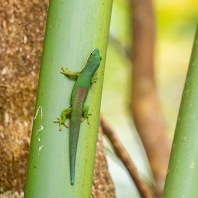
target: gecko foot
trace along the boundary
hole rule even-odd
[[[63,130],[61,129],[61,125],[64,125],[67,129],[68,127],[69,126],[65,124],[64,121],[59,118],[57,118],[57,120],[52,121],[55,123],[59,123],[59,131]]]
[[[81,123],[82,122],[86,119],[87,119],[87,124],[89,125],[90,124],[89,120],[89,116],[93,114],[86,114],[88,115],[84,115],[81,119]]]
[[[96,83],[98,78],[96,77],[95,79],[94,76],[91,80],[91,84],[92,84]]]
[[[61,73],[64,74],[68,75],[68,73],[71,73],[67,67],[66,68],[65,70],[62,66],[61,68],[62,69]]]

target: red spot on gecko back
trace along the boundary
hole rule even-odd
[[[79,94],[82,95],[80,94],[85,95],[86,93],[86,89],[84,88],[78,88],[77,91],[77,95]]]
[[[86,96],[86,89],[84,88],[78,88],[76,94],[75,100],[75,104],[73,104],[77,107],[79,107],[83,105],[84,100]]]

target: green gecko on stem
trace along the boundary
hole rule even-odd
[[[76,82],[73,88],[71,100],[71,105],[70,107],[63,110],[61,114],[61,118],[57,118],[57,120],[54,120],[54,123],[59,123],[59,130],[61,130],[61,125],[68,127],[65,122],[66,120],[66,116],[71,115],[70,127],[69,142],[70,167],[70,171],[71,185],[75,184],[74,183],[75,175],[75,169],[76,155],[78,139],[81,121],[88,119],[89,114],[88,113],[88,107],[84,105],[85,101],[87,97],[90,86],[94,81],[93,77],[100,64],[102,57],[100,56],[100,52],[98,48],[96,48],[90,55],[85,65],[81,71],[82,72],[70,72],[66,67],[66,71],[62,68],[63,71],[61,73],[67,76],[71,76],[75,77],[76,76],[78,77]],[[89,120],[88,123],[89,125]]]

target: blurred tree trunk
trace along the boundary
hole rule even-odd
[[[149,162],[155,178],[157,187],[157,194],[161,198],[170,154],[170,145],[165,133],[164,128],[162,123],[160,107],[159,102],[157,95],[153,64],[154,54],[155,33],[154,12],[153,14],[152,2],[149,0],[142,0],[138,1],[132,0],[130,2],[131,11],[132,31],[132,41],[133,43],[132,56],[133,67],[132,78],[131,109],[135,124],[144,146],[148,157]]]

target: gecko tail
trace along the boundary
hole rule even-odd
[[[70,152],[70,177],[71,185],[74,185],[75,177],[75,170],[77,147],[79,133],[81,121],[81,117],[79,118],[71,118],[70,131],[70,139],[69,137],[70,144],[69,148]]]
[[[74,185],[75,179],[75,166],[76,156],[76,152],[73,153],[74,155],[75,156],[71,155],[70,158],[70,177],[71,185]]]
[[[70,161],[71,159],[70,164],[71,162],[70,167],[70,177],[71,185],[74,185],[75,177],[75,159],[76,157],[75,156],[71,156]]]
[[[71,185],[74,185],[74,175],[72,176],[71,174]]]

